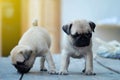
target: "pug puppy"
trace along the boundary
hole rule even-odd
[[[35,61],[36,57],[42,57],[41,60],[41,67],[40,65],[41,71],[47,71],[47,70],[44,65],[45,60],[47,61],[49,68],[49,73],[52,74],[56,74],[55,68],[55,64],[54,64],[50,50],[51,41],[50,36],[46,30],[37,26],[35,23],[33,27],[32,27],[26,32],[24,34],[20,40],[17,46],[14,47],[11,52],[10,51],[12,63],[18,71],[20,73],[25,73],[29,72],[29,71],[32,67]]]
[[[62,56],[61,67],[59,74],[64,75],[68,74],[68,68],[70,61],[70,57],[75,58],[80,58],[84,57],[85,59],[85,67],[83,71],[86,75],[93,75],[96,73],[93,73],[93,59],[92,44],[92,31],[93,33],[96,26],[95,23],[84,20],[77,20],[73,22],[65,25],[62,27],[63,31],[67,34],[66,39],[66,43],[64,45],[61,56]]]

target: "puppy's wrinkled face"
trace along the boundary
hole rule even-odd
[[[90,41],[92,36],[92,30],[94,33],[95,24],[93,22],[89,22],[85,20],[77,20],[79,21],[74,21],[74,22],[67,25],[64,25],[63,27],[63,31],[72,38],[73,45],[77,47],[82,47],[89,46],[90,45]]]
[[[25,73],[29,72],[29,71],[31,68],[32,67],[25,63],[29,60],[29,58],[32,53],[32,51],[27,49],[25,49],[18,47],[20,48],[16,47],[11,51],[11,53],[12,63],[19,73]]]
[[[13,64],[15,68],[16,68],[19,73],[25,73],[29,72],[30,69],[29,66],[26,65],[25,62],[18,62],[15,64]]]

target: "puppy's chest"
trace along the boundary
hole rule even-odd
[[[85,53],[84,49],[78,49],[80,50],[75,49],[74,52],[73,51],[71,57],[75,58],[79,58],[83,57],[86,53]]]

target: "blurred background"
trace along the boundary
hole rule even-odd
[[[52,45],[51,49],[52,53],[60,53],[62,44],[64,43],[65,39],[64,33],[63,33],[61,29],[62,25],[68,23],[77,19],[86,19],[95,22],[97,26],[95,31],[94,36],[99,38],[107,42],[108,41],[110,41],[115,40],[120,41],[120,36],[119,38],[120,32],[120,11],[119,7],[120,3],[120,0],[0,0],[0,56],[7,56],[9,55],[11,50],[18,42],[23,33],[30,27],[32,26],[32,22],[37,19],[39,24],[39,26],[46,28],[50,34],[52,39]],[[98,43],[93,43],[96,44]]]

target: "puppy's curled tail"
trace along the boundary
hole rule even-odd
[[[38,20],[35,20],[32,25],[34,26],[38,26]]]

